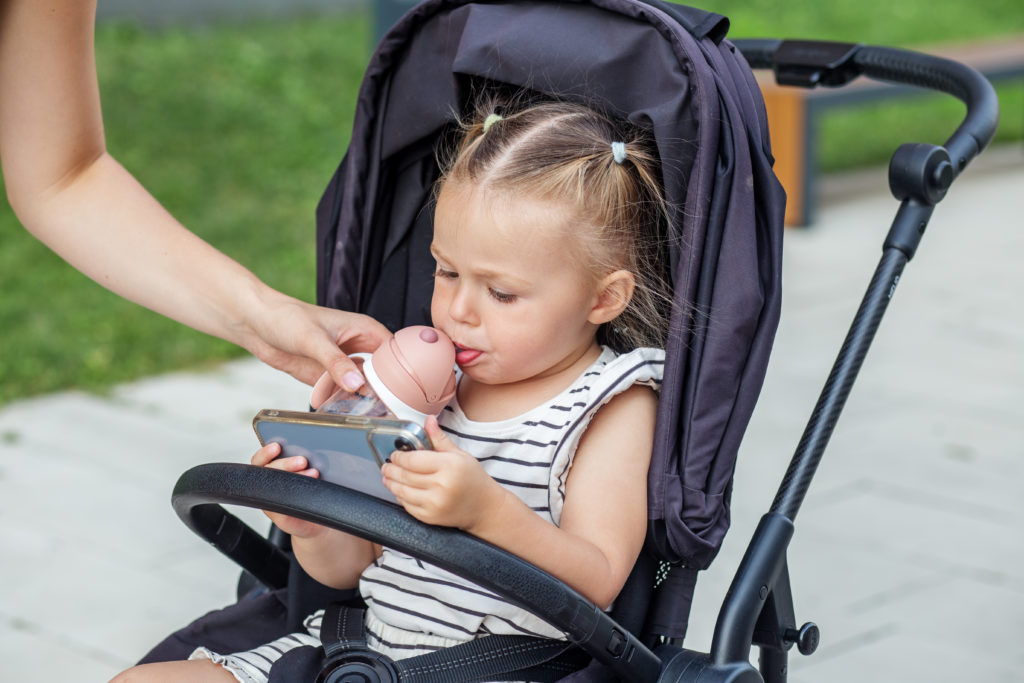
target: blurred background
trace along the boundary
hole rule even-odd
[[[345,149],[359,83],[378,30],[408,5],[410,0],[389,0],[375,4],[358,0],[191,0],[172,3],[136,0],[100,0],[96,48],[108,142],[111,152],[186,226],[251,269],[272,286],[309,301],[314,298],[314,208]],[[112,295],[67,266],[23,230],[6,204],[0,211],[0,403],[70,388],[101,392],[124,381],[177,369],[204,367],[245,354],[240,349],[192,331]],[[929,0],[847,0],[825,3],[808,0],[710,0],[704,7],[731,17],[732,37],[801,37],[919,48],[946,47],[1024,35],[1024,14],[1017,0],[982,0],[943,3],[940,10]],[[830,108],[819,115],[814,158],[819,173],[830,174],[885,163],[896,146],[904,141],[942,142],[959,119],[963,108],[951,98],[897,97]],[[995,145],[1024,137],[1024,77],[998,84],[1003,114]]]

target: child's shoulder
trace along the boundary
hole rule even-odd
[[[607,347],[603,347],[601,355],[592,370],[601,376],[605,384],[624,390],[635,384],[646,384],[657,390],[660,386],[664,374],[665,356],[664,350],[650,347],[640,347],[624,353],[618,353]]]
[[[664,370],[665,354],[661,349],[642,347],[623,353],[618,353],[607,347],[603,347],[601,355],[584,375],[574,392],[586,392],[575,405],[581,406],[588,419],[602,412],[639,416],[655,412]],[[616,407],[614,411],[605,410],[612,402]]]

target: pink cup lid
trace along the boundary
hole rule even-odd
[[[393,414],[400,418],[421,422],[429,415],[438,415],[455,394],[455,346],[443,332],[427,326],[412,326],[401,330],[380,345],[373,354],[352,354],[352,357],[366,358],[363,370],[369,384]],[[328,373],[324,373],[314,386],[310,404],[316,409],[338,389]]]
[[[380,380],[397,399],[409,407],[426,415],[437,415],[451,399],[455,392],[455,346],[443,332],[427,326],[412,326],[400,330],[377,349],[372,355],[373,370]]]

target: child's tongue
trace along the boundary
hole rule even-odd
[[[456,360],[457,364],[462,365],[468,364],[481,355],[482,351],[474,349],[468,349],[460,347],[457,347],[456,352]]]

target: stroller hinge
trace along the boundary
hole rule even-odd
[[[854,56],[860,48],[859,44],[824,41],[794,40],[783,40],[774,52],[772,66],[777,82],[782,85],[812,88],[819,86],[838,86],[846,84],[861,74],[861,69],[854,61]]]

